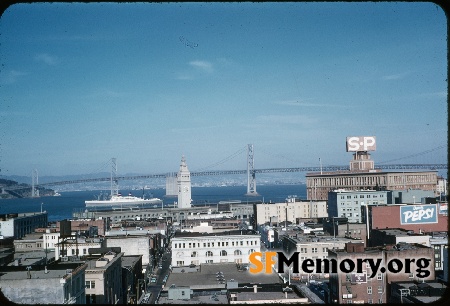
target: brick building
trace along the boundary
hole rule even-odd
[[[414,233],[433,232],[437,232],[441,231],[444,232],[448,230],[448,215],[439,212],[439,204],[432,204],[432,206],[417,204],[413,205],[397,205],[377,206],[368,206],[369,226],[369,230],[374,229],[401,228],[410,231],[414,231]],[[435,211],[434,211],[436,222],[432,221],[422,222],[410,220],[411,222],[402,222],[401,213],[402,210],[407,210],[408,208],[418,210],[422,207],[425,208],[434,206]],[[363,214],[363,221],[364,223],[366,214]],[[402,208],[403,206],[408,206],[404,208]]]
[[[337,260],[339,267],[341,262],[346,260],[355,263],[355,267],[358,260],[363,260],[372,259],[375,263],[379,260],[381,261],[380,268],[376,271],[372,271],[369,263],[363,262],[362,269],[362,273],[356,273],[356,268],[350,273],[339,272],[330,274],[330,278],[329,282],[330,290],[329,302],[334,304],[361,303],[385,303],[389,300],[390,288],[390,283],[394,282],[418,280],[423,281],[431,281],[435,279],[434,260],[434,252],[432,248],[417,244],[411,244],[401,243],[395,246],[365,248],[357,244],[347,244],[345,250],[330,250],[328,258]],[[414,262],[409,262],[410,271],[406,271],[406,263],[414,258]],[[398,273],[392,273],[394,269],[399,269]],[[399,268],[401,262],[402,269]],[[385,271],[380,271],[383,267]]]

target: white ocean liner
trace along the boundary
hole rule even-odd
[[[162,203],[162,200],[158,198],[154,198],[146,199],[133,196],[130,194],[127,196],[123,196],[119,193],[118,195],[113,195],[108,199],[101,199],[84,201],[87,208],[93,208],[93,207],[105,209],[120,209],[141,208],[146,208],[153,207],[158,204]]]

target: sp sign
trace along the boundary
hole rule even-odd
[[[349,152],[372,151],[376,151],[376,141],[375,136],[362,136],[356,137],[347,137],[346,140],[346,151]]]
[[[428,204],[426,205],[410,205],[400,206],[400,212],[401,224],[421,224],[436,223],[438,222],[437,215],[437,204]]]

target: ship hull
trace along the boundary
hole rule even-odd
[[[153,207],[154,205],[161,204],[163,201],[157,198],[147,199],[143,199],[135,197],[118,197],[107,200],[97,200],[85,201],[86,208],[101,208],[106,209],[129,208],[144,208]]]

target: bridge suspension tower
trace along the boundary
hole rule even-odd
[[[111,161],[111,197],[116,196],[118,196],[118,186],[117,169],[117,165],[116,158],[112,158]]]
[[[37,188],[38,182],[38,171],[37,169],[33,169],[32,172],[32,181],[31,196],[34,197],[39,197],[39,189]]]
[[[256,173],[254,167],[254,155],[253,146],[252,144],[248,144],[247,151],[247,191],[246,196],[258,196],[258,194],[256,191],[256,180],[255,175]]]

